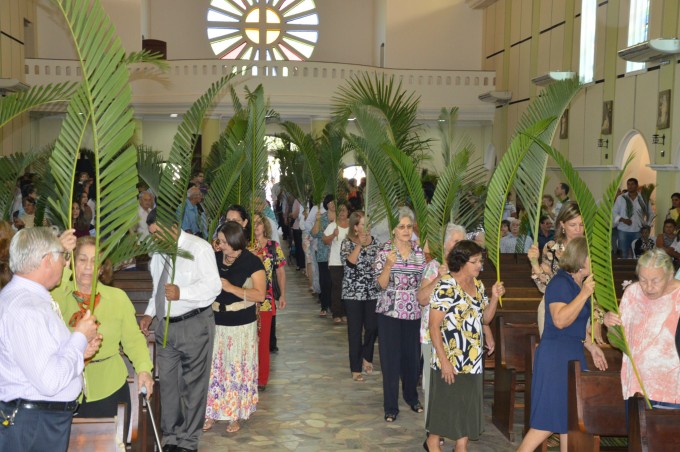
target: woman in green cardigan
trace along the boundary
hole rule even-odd
[[[116,415],[118,402],[130,403],[130,395],[127,383],[128,370],[120,353],[120,346],[133,364],[138,377],[138,388],[146,387],[147,392],[150,396],[153,390],[152,363],[146,341],[138,326],[133,304],[123,290],[105,285],[100,282],[96,285],[97,293],[94,302],[94,312],[100,325],[98,330],[103,336],[102,344],[97,354],[87,361],[84,373],[85,382],[83,390],[84,396],[77,412],[78,417],[111,417]],[[92,236],[78,238],[74,252],[76,290],[70,278],[71,273],[66,269],[61,284],[52,291],[53,298],[58,302],[63,318],[71,330],[90,307],[90,296],[92,285],[95,254],[95,242]],[[98,278],[109,281],[112,271],[110,263],[106,260],[99,269]]]

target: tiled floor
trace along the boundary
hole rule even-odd
[[[366,377],[366,382],[354,382],[351,378],[348,361],[346,325],[335,326],[329,318],[318,318],[319,306],[307,287],[306,277],[289,265],[286,270],[288,280],[287,293],[288,307],[278,315],[277,330],[280,352],[272,355],[272,372],[266,392],[261,393],[257,410],[236,434],[225,433],[226,424],[218,423],[202,437],[200,451],[335,451],[357,450],[372,451],[421,451],[424,435],[424,415],[413,413],[402,399],[398,420],[391,425],[383,421],[381,376],[379,372]],[[505,439],[490,422],[491,393],[488,387],[485,396],[486,431],[479,441],[470,443],[470,451],[513,451],[518,446]],[[376,343],[375,368],[380,369]],[[453,445],[450,440],[443,450],[451,451]]]

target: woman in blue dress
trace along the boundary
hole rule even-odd
[[[579,360],[583,369],[586,369],[584,346],[589,350],[598,369],[605,370],[607,366],[604,354],[597,344],[585,340],[586,327],[591,311],[590,298],[593,293],[595,284],[591,274],[586,238],[580,237],[570,241],[563,254],[559,264],[560,268],[547,286],[545,294],[546,311],[544,332],[535,355],[531,395],[532,399],[530,423],[530,428],[517,451],[533,451],[553,433],[560,433],[560,451],[567,452],[567,403],[568,361]]]

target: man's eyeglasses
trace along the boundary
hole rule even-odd
[[[42,256],[43,258],[48,255],[51,254],[55,254],[55,255],[59,254],[63,255],[65,261],[69,261],[71,257],[71,252],[69,251],[51,251],[53,252],[46,253]]]

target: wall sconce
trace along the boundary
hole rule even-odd
[[[608,148],[608,139],[598,139],[597,142],[597,147],[600,148]]]
[[[665,134],[661,135],[660,135],[657,133],[655,133],[652,137],[652,143],[656,145],[656,144],[665,145]]]

